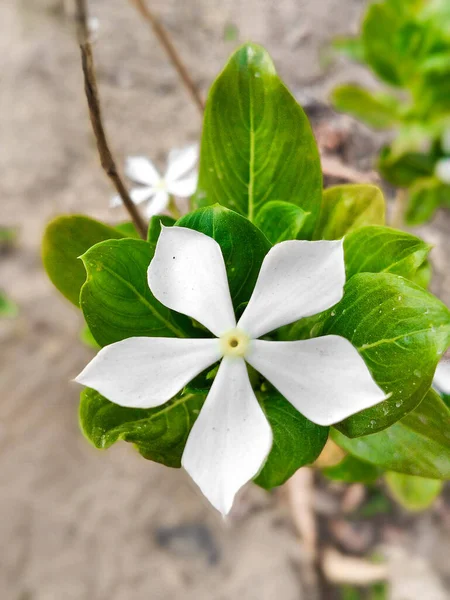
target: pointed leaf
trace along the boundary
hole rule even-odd
[[[314,462],[322,450],[327,440],[329,428],[320,426],[313,423],[300,414],[283,396],[274,392],[260,397],[261,404],[272,429],[273,437],[273,443],[271,451],[261,471],[255,480],[257,484],[266,489],[281,485],[294,474],[296,470],[305,465]]]
[[[262,231],[272,244],[275,244],[287,240],[297,239],[303,237],[300,235],[309,214],[299,207],[291,203],[278,201],[270,201],[261,208],[254,221],[256,226]]]
[[[94,390],[87,388],[81,393],[79,412],[80,427],[88,440],[97,448],[106,449],[119,440],[134,443],[139,451],[145,458],[172,467],[181,467],[181,458],[188,435],[205,399],[205,395],[201,393],[188,393],[178,396],[162,406],[150,409],[141,409],[125,408],[112,403]]]
[[[412,511],[420,511],[429,508],[440,493],[443,486],[443,482],[439,480],[407,475],[401,473],[389,472],[385,476],[385,481],[392,496],[406,509]]]
[[[437,479],[450,479],[450,435],[448,425],[450,421],[450,411],[434,390],[429,390],[424,399],[415,410],[411,412],[396,423],[380,432],[354,439],[350,439],[335,429],[331,430],[333,440],[344,449],[356,457],[389,470],[412,475]]]
[[[408,233],[382,226],[366,226],[350,233],[345,237],[344,246],[347,280],[354,275],[361,272],[388,272],[397,274],[409,279],[413,278],[426,259],[431,249],[430,245],[424,242],[419,238]]]
[[[382,129],[393,127],[399,121],[398,108],[399,103],[397,99],[386,94],[371,92],[357,85],[346,84],[336,87],[333,91],[331,97],[331,102],[336,109],[342,112],[346,112],[361,120],[370,126]]]
[[[450,340],[450,312],[438,299],[418,286],[400,276],[388,273],[360,273],[351,278],[346,284],[344,297],[328,314],[322,330],[322,335],[334,334],[343,336],[357,348],[377,383],[390,397],[380,404],[352,416],[335,426],[341,431],[351,437],[366,435],[385,428],[401,418],[418,405],[431,385],[435,369]]]
[[[156,244],[158,240],[161,230],[161,226],[169,227],[175,225],[175,219],[169,216],[163,215],[154,215],[150,220],[148,229],[147,240],[148,242]]]
[[[110,239],[116,239],[126,237],[123,233],[102,223],[81,215],[60,216],[49,223],[45,231],[42,243],[42,258],[44,266],[51,281],[62,294],[75,305],[79,306],[80,290],[86,279],[86,271],[79,257],[91,247],[99,242]]]
[[[323,200],[320,215],[314,235],[314,239],[336,240],[341,238],[346,234],[360,227],[370,225],[384,225],[385,217],[385,201],[381,191],[377,186],[362,184],[343,184],[326,189],[323,194]]]
[[[279,78],[268,54],[262,47],[247,43],[234,53],[223,71],[213,84],[208,99],[205,113],[201,149],[199,183],[195,202],[197,207],[220,203],[244,215],[253,220],[266,202],[276,200],[294,203],[311,214],[306,224],[305,235],[311,235],[319,211],[321,199],[322,179],[318,150],[306,115]]]
[[[155,299],[148,286],[147,279],[147,270],[154,253],[154,245],[141,240],[125,239],[102,242],[90,248],[82,257],[87,273],[87,280],[81,289],[80,302],[88,327],[99,345],[104,346],[120,340],[135,336],[183,337],[192,332],[189,320],[185,317],[171,311]]]
[[[248,220],[237,213],[217,204],[212,207],[206,207],[188,214],[177,221],[176,225],[196,230],[215,239],[221,248],[225,263],[231,295],[235,309],[249,300],[255,285],[263,259],[271,247],[270,243],[260,230]]]

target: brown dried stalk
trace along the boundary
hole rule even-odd
[[[89,37],[87,6],[86,0],[75,0],[78,44],[80,48],[85,91],[89,110],[90,119],[95,137],[102,167],[114,185],[137,230],[142,238],[146,239],[146,224],[132,200],[124,183],[118,171],[105,134],[98,92],[92,49]]]
[[[160,43],[165,50],[183,83],[188,91],[201,114],[203,113],[205,106],[202,98],[187,69],[181,59],[167,32],[145,2],[145,0],[129,0],[136,8],[141,15],[151,26]]]

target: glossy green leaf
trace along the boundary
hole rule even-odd
[[[415,274],[411,278],[412,281],[424,289],[428,289],[431,282],[432,276],[432,267],[430,261],[426,260],[417,270]]]
[[[81,394],[79,413],[80,426],[87,439],[97,448],[106,449],[119,440],[133,443],[144,457],[171,467],[180,467],[182,454],[190,431],[204,402],[205,396],[200,393],[188,393],[180,395],[159,407],[148,409],[136,409],[122,407],[112,403],[92,389],[86,388]]]
[[[199,231],[215,239],[221,248],[225,263],[231,295],[235,309],[249,300],[255,285],[263,259],[271,247],[270,243],[260,230],[248,220],[237,213],[219,205],[211,207],[206,207],[188,214],[177,221],[176,226],[187,227]]]
[[[379,466],[385,469],[412,475],[437,479],[450,479],[450,431],[448,425],[450,421],[450,411],[435,391],[431,389],[416,409],[388,428],[374,434],[354,439],[350,439],[335,429],[331,430],[332,438],[338,445],[356,457]]]
[[[176,220],[169,216],[154,215],[150,220],[148,229],[147,240],[148,242],[156,244],[158,240],[161,230],[162,226],[169,227],[173,226]]]
[[[0,290],[0,318],[11,317],[15,317],[18,313],[18,307],[4,292]]]
[[[94,338],[88,326],[86,324],[82,329],[80,333],[80,340],[87,346],[96,350],[100,349],[99,345]]]
[[[402,473],[388,472],[385,476],[385,481],[390,492],[394,499],[406,509],[412,511],[420,511],[429,508],[440,493],[443,486],[443,482],[439,480],[407,475]]]
[[[124,237],[134,238],[137,239],[141,239],[140,235],[136,229],[135,225],[131,222],[124,222],[116,225],[115,224],[115,229],[121,233],[122,233]]]
[[[246,44],[236,51],[212,86],[206,106],[202,136],[199,181],[195,202],[197,207],[219,203],[240,213],[253,220],[265,203],[274,200],[294,203],[311,214],[306,224],[305,235],[311,235],[320,209],[322,186],[322,177],[318,150],[306,115],[277,75],[273,64],[268,54],[262,47],[252,44]]]
[[[398,102],[396,98],[383,93],[379,93],[371,92],[359,86],[350,84],[346,84],[334,88],[331,97],[331,101],[334,107],[340,111],[348,113],[361,120],[370,126],[381,129],[393,127],[399,121],[398,106]]]
[[[79,306],[80,290],[86,279],[86,272],[82,262],[79,257],[91,247],[99,242],[110,239],[116,239],[126,237],[116,229],[82,215],[58,217],[49,223],[45,231],[42,243],[42,258],[44,266],[51,281],[62,294],[75,305]]]
[[[389,147],[385,146],[381,151],[378,160],[378,168],[382,176],[388,181],[394,185],[401,187],[408,187],[418,179],[424,177],[429,177],[434,173],[435,159],[430,153],[412,152],[406,152],[399,155],[392,153]]]
[[[320,426],[313,423],[300,414],[285,398],[275,392],[267,395],[262,395],[260,399],[263,409],[271,426],[273,434],[273,446],[264,466],[255,481],[259,485],[266,489],[270,489],[283,483],[288,479],[301,467],[314,462],[322,450],[327,440],[329,428]]]
[[[400,276],[388,273],[361,273],[352,277],[346,284],[344,298],[328,314],[322,329],[322,335],[336,334],[346,338],[357,348],[377,383],[390,397],[380,404],[349,417],[335,427],[350,437],[362,436],[386,428],[416,407],[430,388],[436,366],[450,341],[450,312],[438,299],[423,289]]]
[[[87,280],[81,289],[80,304],[87,324],[94,338],[100,346],[104,346],[123,339],[135,336],[184,337],[191,331],[190,321],[185,317],[171,311],[155,299],[148,286],[147,279],[147,270],[154,253],[154,245],[141,240],[129,239],[105,241],[90,248],[82,257],[87,273]]]
[[[377,186],[362,184],[345,184],[331,187],[324,191],[321,211],[314,235],[315,239],[335,240],[360,227],[370,225],[383,225],[385,221],[385,201],[381,191]]]
[[[436,210],[439,208],[445,197],[445,188],[449,188],[448,194],[450,198],[450,186],[443,185],[440,181],[433,177],[419,179],[409,190],[408,193],[408,202],[405,215],[405,220],[408,225],[415,226],[422,224],[432,218]]]
[[[344,246],[347,279],[360,272],[369,272],[373,273],[384,272],[394,273],[409,279],[413,278],[426,259],[432,247],[417,237],[405,232],[382,226],[366,226],[350,233],[345,237]]]
[[[347,455],[341,462],[336,465],[322,469],[322,473],[328,478],[335,481],[342,481],[348,483],[360,482],[366,484],[373,483],[379,477],[382,472],[380,468],[365,461],[363,461],[351,455]]]
[[[271,201],[264,205],[257,215],[254,221],[256,226],[262,231],[272,244],[275,244],[287,240],[291,240],[299,238],[305,223],[309,215],[299,207],[291,203],[278,201]]]

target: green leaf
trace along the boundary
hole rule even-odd
[[[203,208],[188,214],[177,221],[176,226],[185,227],[199,231],[215,239],[221,248],[225,263],[231,295],[235,309],[249,300],[255,285],[263,259],[271,247],[270,243],[260,230],[248,220],[237,213],[219,205]]]
[[[124,222],[116,225],[115,224],[115,229],[121,233],[122,233],[124,237],[139,239],[141,239],[141,238],[133,222]]]
[[[158,462],[170,467],[180,467],[182,454],[190,431],[204,402],[205,396],[200,393],[188,393],[181,395],[158,407],[149,409],[138,409],[121,407],[110,402],[94,390],[86,387],[81,394],[79,412],[79,420],[81,429],[88,440],[97,448],[106,449],[119,440],[133,443],[145,458]]]
[[[44,266],[51,281],[62,294],[75,305],[79,306],[80,290],[86,279],[86,271],[79,257],[91,247],[99,242],[110,239],[121,238],[125,235],[116,229],[82,215],[57,217],[47,225],[42,242],[42,258]]]
[[[305,236],[311,235],[320,209],[322,186],[322,177],[318,150],[306,115],[277,75],[273,64],[268,54],[262,47],[252,44],[246,44],[236,51],[212,86],[206,106],[202,136],[199,181],[195,202],[196,207],[220,203],[253,220],[266,202],[274,200],[294,203],[311,214],[306,223]]]
[[[382,129],[391,127],[398,123],[399,117],[399,104],[396,98],[383,93],[377,93],[371,92],[359,86],[350,84],[347,84],[336,87],[333,91],[331,97],[331,101],[333,105],[337,110],[348,113],[361,120],[370,126]]]
[[[377,186],[362,184],[345,184],[327,188],[323,194],[323,201],[319,219],[317,223],[313,239],[333,240],[342,238],[346,234],[360,227],[368,225],[383,225],[385,221],[385,201],[381,191]]]
[[[379,466],[385,469],[412,475],[437,479],[450,479],[450,435],[448,425],[450,421],[450,411],[434,390],[429,390],[424,399],[416,409],[388,428],[377,433],[354,439],[350,439],[335,429],[331,429],[331,437],[341,447],[356,457]]]
[[[443,482],[439,480],[407,475],[401,473],[389,472],[385,476],[385,481],[392,496],[402,506],[408,510],[413,511],[420,511],[429,508],[440,493],[443,486]]]
[[[80,304],[89,329],[99,345],[104,346],[134,336],[184,337],[192,334],[189,320],[182,315],[172,312],[155,299],[148,286],[147,279],[147,270],[154,253],[154,245],[141,240],[129,239],[105,241],[90,248],[82,257],[87,273],[87,280],[81,289]]]
[[[431,385],[435,369],[450,340],[450,312],[438,299],[423,289],[400,276],[388,273],[361,273],[352,277],[346,284],[344,297],[328,314],[322,329],[322,335],[339,335],[347,338],[360,353],[377,383],[390,397],[382,403],[352,416],[335,426],[349,437],[363,436],[385,428],[401,418],[418,405]]]
[[[100,349],[99,345],[94,338],[88,326],[86,324],[82,329],[80,333],[80,340],[87,346],[96,350]]]
[[[412,281],[424,289],[428,289],[432,278],[432,268],[431,264],[429,260],[425,260],[423,264],[418,268],[416,272],[411,278]]]
[[[435,160],[434,156],[428,153],[414,152],[406,152],[399,154],[394,154],[387,145],[381,151],[378,160],[378,168],[381,174],[386,180],[394,185],[401,187],[407,187],[414,183],[419,178],[431,176],[434,172]]]
[[[322,473],[328,478],[335,481],[341,481],[349,483],[362,482],[360,483],[369,484],[375,482],[381,474],[381,469],[367,462],[361,460],[351,455],[347,455],[341,462],[336,465],[322,469]]]
[[[298,239],[309,214],[299,207],[291,203],[278,201],[270,201],[262,207],[254,221],[256,226],[262,231],[272,244],[275,244],[287,240]]]
[[[176,220],[169,216],[154,215],[150,220],[148,229],[147,240],[148,242],[156,244],[158,240],[161,230],[162,226],[170,227],[174,225]]]
[[[360,272],[369,272],[373,273],[382,272],[394,273],[409,279],[413,278],[426,259],[432,247],[417,237],[405,232],[382,226],[367,226],[352,232],[345,237],[344,246],[347,279]]]
[[[435,212],[440,206],[443,200],[444,192],[446,187],[440,181],[433,177],[420,179],[409,189],[408,196],[408,202],[405,217],[406,223],[411,226],[415,226],[420,225],[432,218]]]
[[[5,318],[5,317],[9,318],[17,316],[18,312],[18,308],[16,304],[12,300],[7,297],[5,293],[0,290],[0,318]]]
[[[352,37],[341,36],[335,38],[332,43],[333,49],[350,59],[360,62],[364,62],[364,48],[360,38]]]
[[[259,397],[262,407],[271,426],[273,434],[273,446],[263,468],[255,480],[257,484],[266,489],[281,485],[295,473],[299,468],[316,460],[327,441],[329,428],[320,426],[313,423],[300,414],[284,397],[276,393]]]

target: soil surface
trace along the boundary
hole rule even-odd
[[[55,291],[42,270],[39,247],[44,226],[51,217],[63,213],[85,213],[104,220],[122,220],[125,215],[107,208],[112,191],[100,168],[87,116],[78,51],[74,38],[70,3],[59,0],[4,0],[0,4],[0,169],[1,225],[19,226],[17,246],[0,257],[0,285],[19,306],[19,317],[0,323],[0,474],[0,538],[4,544],[0,566],[0,599],[14,600],[170,600],[174,598],[220,600],[292,600],[336,597],[327,585],[320,593],[309,575],[304,545],[296,534],[283,492],[268,494],[252,485],[243,491],[229,520],[223,520],[212,510],[182,470],[172,470],[144,460],[124,442],[105,452],[94,450],[81,435],[77,422],[78,387],[69,382],[92,357],[92,352],[79,342],[80,314]],[[262,43],[271,53],[282,77],[300,100],[313,107],[324,100],[334,83],[351,79],[376,85],[364,69],[341,60],[330,63],[327,45],[334,35],[355,31],[365,3],[357,0],[154,0],[152,6],[167,27],[203,94],[238,42],[250,40]],[[91,2],[91,14],[100,20],[95,45],[101,96],[109,137],[120,161],[132,154],[146,154],[163,166],[167,150],[199,139],[201,119],[149,29],[128,0],[99,0]],[[314,501],[324,540],[349,554],[364,555],[377,548],[388,564],[392,600],[446,600],[450,586],[450,516],[442,497],[428,513],[412,517],[395,508],[383,519],[348,520],[342,510],[342,497],[347,491],[320,481]],[[437,246],[433,253],[436,292],[448,302],[450,298],[449,246],[450,216],[443,214],[420,232]],[[358,168],[367,168],[380,138],[347,118],[325,114],[355,139],[351,160]],[[360,537],[352,538],[348,523]],[[234,29],[237,39],[227,40]]]

